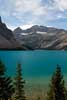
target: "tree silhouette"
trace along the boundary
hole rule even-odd
[[[58,64],[55,72],[52,77],[50,86],[50,90],[47,95],[47,100],[66,100],[66,90],[65,89],[63,76],[61,70],[61,68]]]
[[[10,99],[14,91],[13,84],[12,86],[12,81],[10,77],[6,77],[5,74],[5,70],[6,72],[5,67],[5,66],[2,62],[1,60],[0,63],[0,99],[2,100],[2,99],[6,100]]]
[[[3,83],[5,71],[5,66],[0,59],[0,99],[4,98],[3,97]]]
[[[22,75],[22,71],[21,64],[19,64],[18,63],[16,72],[15,85],[15,99],[18,100],[25,100],[25,96],[24,87],[25,81],[23,79]]]

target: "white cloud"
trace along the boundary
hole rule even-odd
[[[67,0],[54,0],[54,5],[58,10],[62,11],[67,10]]]
[[[17,26],[13,26],[13,25],[6,24],[8,28],[12,30],[13,31],[16,27],[17,29]]]
[[[23,27],[24,28],[31,26],[35,24],[43,24],[41,25],[48,23],[48,22],[63,18],[65,18],[66,20],[67,16],[67,10],[66,12],[67,8],[67,0],[9,0],[5,0],[5,2],[2,6],[1,4],[2,7],[0,7],[0,12],[2,16],[5,16],[3,17],[7,20],[6,23],[7,21],[10,26],[10,24],[12,25],[12,29],[13,29],[15,24],[16,27],[16,25],[20,26],[19,25]],[[46,2],[48,1],[48,3]],[[14,21],[15,19],[15,23]],[[43,1],[45,2],[42,2]]]
[[[57,18],[59,18],[59,19],[64,17],[62,16],[64,15],[59,14],[58,16],[57,14]]]
[[[24,21],[26,25],[30,23],[33,24],[38,22],[43,19],[40,18],[43,16],[45,16],[45,18],[48,14],[48,10],[46,6],[42,5],[41,6],[41,1],[43,0],[10,0],[13,1],[13,10],[12,15],[17,18],[17,19],[22,21],[23,20]]]
[[[23,13],[30,12],[34,15],[38,15],[36,14],[40,15],[45,14],[47,13],[45,7],[44,8],[41,4],[41,0],[15,0],[14,3],[14,7],[16,8],[14,8],[16,12],[18,12],[19,14],[19,12]]]
[[[20,27],[25,30],[26,29],[27,29],[33,26],[33,24],[30,24],[26,25],[21,25]]]

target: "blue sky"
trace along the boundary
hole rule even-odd
[[[2,17],[3,22],[5,22],[9,28],[13,29],[19,26],[25,29],[26,28],[30,27],[30,26],[38,24],[38,25],[51,26],[59,28],[67,29],[67,0],[0,0],[0,14]]]

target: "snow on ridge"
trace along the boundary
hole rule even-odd
[[[28,33],[21,33],[21,35],[28,35]]]
[[[49,36],[56,35],[54,33],[42,32],[38,31],[35,33],[45,35],[51,35]]]
[[[37,31],[37,34],[47,34],[47,32],[43,32]]]

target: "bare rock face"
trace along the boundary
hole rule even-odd
[[[35,25],[30,28],[25,30],[20,29],[21,31],[22,32],[18,31],[16,30],[18,29],[13,30],[15,31],[13,32],[16,37],[20,42],[20,43],[25,45],[35,50],[39,49],[46,50],[67,50],[67,31],[63,29],[59,29],[51,27],[48,27]]]
[[[14,36],[13,32],[9,29],[7,27],[4,23],[3,24],[0,16],[0,49],[5,49],[3,50],[8,49],[27,49],[25,47],[20,45],[20,44],[16,39]]]
[[[2,22],[1,17],[0,18],[0,50],[2,49],[6,50],[4,49],[8,50],[7,49],[13,50],[11,49],[15,50],[13,49],[18,50],[18,49],[21,50],[38,50],[36,49],[43,50],[67,50],[67,31],[63,29],[59,29],[51,27],[48,27],[35,25],[28,29],[24,30],[23,30],[19,27],[12,32],[10,29],[8,29],[6,25]]]

